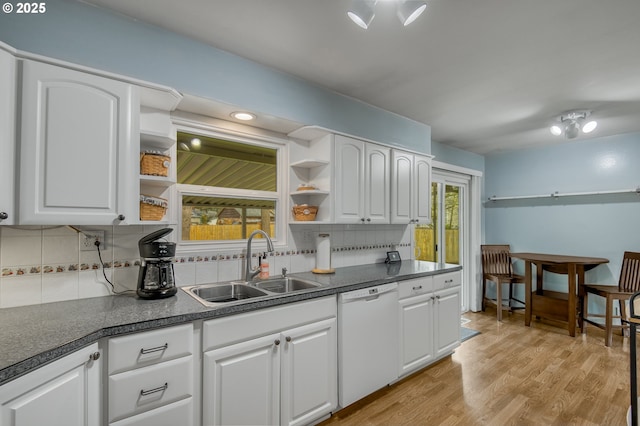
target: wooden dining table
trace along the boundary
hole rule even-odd
[[[537,317],[566,323],[570,336],[574,337],[576,329],[576,319],[578,319],[580,328],[582,329],[582,308],[581,304],[585,272],[599,265],[610,262],[606,258],[522,252],[510,254],[512,258],[520,259],[525,261],[525,325],[530,326],[533,314]],[[568,275],[568,286],[567,293],[544,289],[543,276],[544,271]],[[534,292],[532,282],[532,265],[536,266],[536,288]]]

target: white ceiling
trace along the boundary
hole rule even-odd
[[[590,138],[640,131],[640,0],[429,0],[426,12],[408,27],[401,27],[391,0],[380,0],[376,8],[376,16],[368,31],[357,27],[346,16],[347,0],[87,0],[91,3],[208,43],[213,46],[291,74],[376,106],[430,125],[434,141],[482,154],[496,150],[519,148],[567,141],[548,132],[549,124],[567,109],[589,109],[600,125]]]

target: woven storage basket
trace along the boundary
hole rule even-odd
[[[314,221],[318,210],[317,206],[300,205],[300,206],[297,205],[293,207],[293,213],[295,221]]]
[[[159,197],[154,197],[141,194],[140,199],[140,220],[158,221],[162,220],[164,216],[168,206],[167,200]]]
[[[170,157],[165,155],[153,153],[148,153],[144,152],[140,154],[140,166],[141,174],[145,175],[164,176],[164,177],[168,176],[168,172],[170,163]]]

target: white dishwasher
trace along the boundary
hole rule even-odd
[[[339,405],[344,407],[385,386],[398,378],[398,286],[396,282],[339,294],[338,313],[339,387]]]

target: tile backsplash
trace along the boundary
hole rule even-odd
[[[115,291],[135,290],[140,261],[137,243],[140,238],[162,227],[160,226],[100,226],[81,227],[82,230],[105,230],[105,246],[100,250],[80,251],[81,235],[75,229],[65,226],[46,226],[16,227],[2,226],[0,230],[0,308],[111,295],[111,286],[105,281],[105,276],[115,285]],[[298,225],[290,229],[287,247],[279,245],[269,259],[271,275],[279,275],[284,267],[291,273],[309,271],[315,267],[315,237],[320,233],[330,233],[332,251],[331,262],[334,268],[382,262],[388,250],[399,250],[403,259],[413,258],[412,226],[392,225]],[[243,250],[222,250],[217,251],[178,253],[174,265],[176,282],[181,286],[239,279],[244,271],[245,259]]]

